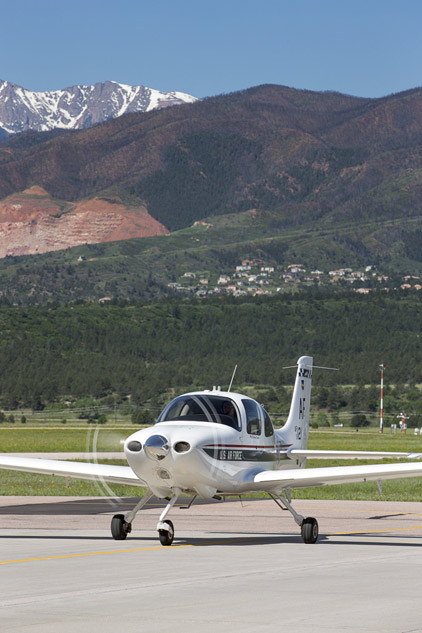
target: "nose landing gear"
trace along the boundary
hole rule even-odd
[[[124,540],[132,530],[132,523],[137,513],[153,496],[153,492],[148,492],[131,511],[125,514],[117,514],[113,516],[111,523],[111,532],[114,540]],[[174,539],[174,527],[172,521],[165,520],[167,515],[178,499],[181,493],[181,489],[175,489],[173,495],[160,517],[157,527],[160,543],[164,546],[171,546]]]
[[[172,544],[174,537],[174,528],[173,523],[169,520],[165,520],[167,515],[176,502],[181,493],[181,489],[175,489],[173,495],[160,517],[157,527],[160,543],[164,546],[169,546]]]
[[[171,546],[173,542],[174,536],[174,527],[172,521],[168,520],[169,521],[160,522],[159,525],[162,529],[158,529],[160,543],[164,546]]]

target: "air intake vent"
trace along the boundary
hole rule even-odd
[[[127,446],[128,450],[132,452],[138,452],[142,450],[142,444],[138,441],[132,441],[127,444]]]
[[[189,443],[185,441],[178,441],[174,446],[174,450],[179,453],[183,453],[189,451],[191,447]]]

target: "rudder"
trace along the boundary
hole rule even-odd
[[[309,421],[312,377],[313,357],[307,356],[301,356],[297,362],[298,367],[288,419],[280,431],[284,441],[293,448],[299,448],[303,449],[307,448],[309,429]]]

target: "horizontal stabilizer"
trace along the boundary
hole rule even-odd
[[[145,483],[140,480],[130,467],[125,466],[66,461],[49,459],[41,459],[0,455],[0,469],[4,469],[31,472],[91,480],[97,480],[121,484],[145,486]]]
[[[296,457],[342,459],[372,459],[395,458],[422,459],[422,453],[395,452],[369,451],[328,450],[293,449],[287,451],[288,458],[292,456]]]
[[[329,485],[362,482],[374,480],[393,479],[422,476],[422,462],[408,462],[406,463],[329,467],[301,469],[291,469],[276,471],[262,471],[255,475],[254,482],[260,485],[259,489],[265,491],[279,490],[283,488],[297,488],[324,485]]]

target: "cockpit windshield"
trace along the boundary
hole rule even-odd
[[[176,422],[180,421],[191,422],[209,422],[223,424],[231,427],[240,430],[240,418],[234,401],[228,398],[219,396],[201,394],[197,395],[180,396],[168,404],[156,422]]]

